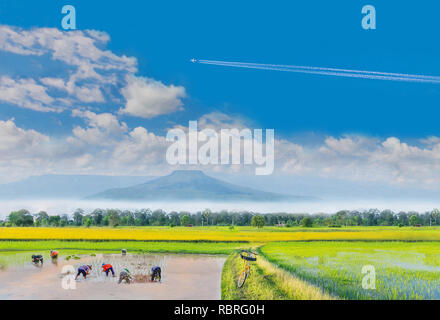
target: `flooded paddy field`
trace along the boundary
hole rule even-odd
[[[79,254],[76,250],[76,254],[63,252],[63,256],[58,258],[58,263],[52,263],[48,255],[44,255],[44,264],[37,266],[32,264],[31,259],[32,252],[0,252],[0,299],[128,299],[143,299],[148,300],[165,299],[178,300],[182,299],[221,299],[221,272],[226,257],[209,255],[175,254],[128,254],[124,256],[120,254],[103,254],[97,253]],[[159,266],[162,270],[162,278],[160,282],[132,283],[128,284],[124,282],[118,285],[119,273],[126,268],[130,270],[131,274],[145,276],[149,274],[153,266]],[[73,280],[78,267],[85,264],[92,265],[92,270],[86,279],[80,276],[77,281]],[[108,277],[101,270],[102,263],[111,263],[115,271],[115,278],[110,273]]]
[[[440,300],[440,242],[281,242],[268,244],[260,249],[262,254],[271,262],[283,268],[296,276],[313,284],[335,295],[346,299],[401,300]]]

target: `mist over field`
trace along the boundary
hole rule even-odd
[[[291,203],[287,202],[205,202],[190,201],[138,202],[106,201],[62,200],[41,200],[16,200],[12,201],[4,200],[0,202],[0,219],[4,219],[11,211],[22,209],[26,209],[33,213],[44,211],[51,215],[60,214],[65,214],[72,215],[76,208],[81,208],[88,213],[97,208],[106,209],[134,210],[143,209],[150,209],[152,210],[161,209],[167,212],[176,211],[178,212],[183,211],[194,213],[208,208],[213,211],[219,211],[223,210],[234,211],[249,211],[259,213],[276,213],[280,212],[291,213],[325,213],[329,214],[334,213],[340,210],[361,210],[376,209],[383,210],[388,209],[395,212],[404,211],[412,211],[423,212],[432,210],[434,208],[440,208],[440,201],[412,201],[393,200],[389,201],[377,200],[368,200],[344,201],[336,200],[308,201]]]

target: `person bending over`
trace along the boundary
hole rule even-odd
[[[158,266],[154,266],[156,267],[153,267],[151,271],[152,271],[151,276],[151,282],[154,282],[156,280],[161,281],[161,268]]]
[[[75,278],[76,281],[80,274],[84,275],[83,276],[85,280],[86,279],[88,274],[89,274],[92,269],[92,265],[83,265],[78,268],[78,272]]]
[[[50,250],[50,255],[53,262],[57,260],[58,256],[58,252],[54,250]]]
[[[126,268],[125,267],[124,271],[120,272],[120,275],[118,283],[120,284],[124,279],[128,284],[132,281],[132,277],[130,271]]]
[[[108,276],[110,271],[111,271],[113,277],[115,277],[115,273],[113,268],[111,264],[107,264],[103,263],[102,266],[103,270],[102,271],[106,273],[106,276]]]
[[[38,263],[42,263],[40,264],[43,265],[43,256],[41,255],[32,255],[32,262],[36,265],[38,265]]]

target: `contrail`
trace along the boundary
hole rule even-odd
[[[267,64],[255,63],[237,62],[196,59],[190,60],[194,63],[243,68],[280,71],[310,74],[357,78],[394,81],[414,82],[425,83],[440,83],[440,76],[418,75],[414,74],[396,73],[359,70],[329,68],[308,66],[286,65]]]

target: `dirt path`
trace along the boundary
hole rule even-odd
[[[86,280],[80,279],[76,283],[76,289],[66,290],[62,288],[63,275],[61,273],[62,267],[70,262],[61,262],[56,266],[47,261],[41,269],[32,265],[0,271],[0,299],[108,299],[138,299],[153,300],[168,299],[173,300],[196,299],[221,299],[221,273],[225,258],[213,256],[191,255],[165,255],[161,257],[163,266],[163,282],[156,283],[117,284],[117,278],[107,278],[101,275],[96,271]],[[78,264],[85,264],[91,257],[75,261],[75,269]],[[118,277],[121,270],[115,270]]]

